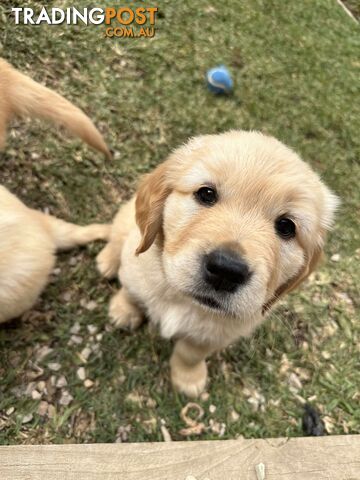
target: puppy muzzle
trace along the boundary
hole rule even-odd
[[[252,273],[248,265],[245,260],[232,250],[226,249],[216,249],[205,255],[203,261],[203,279],[209,287],[217,292],[221,292],[234,293],[242,286],[248,283]]]

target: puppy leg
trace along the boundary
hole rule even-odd
[[[143,316],[142,313],[129,297],[124,287],[119,292],[115,294],[110,303],[109,313],[111,322],[115,327],[120,328],[127,328],[131,330],[134,330],[140,326],[143,320]]]
[[[107,278],[112,278],[116,276],[119,270],[120,266],[121,250],[122,252],[123,245],[129,233],[135,226],[135,199],[133,198],[121,207],[114,219],[111,229],[109,242],[99,254],[97,258],[97,266],[100,273]]]
[[[120,267],[120,257],[123,243],[123,239],[119,239],[118,241],[112,240],[101,250],[96,259],[98,269],[101,275],[106,278],[110,279],[116,277]]]
[[[181,339],[176,342],[174,350],[170,360],[171,374],[171,378],[174,388],[180,392],[185,394],[190,397],[197,397],[205,388],[207,377],[207,368],[205,359],[212,351],[209,347],[201,346],[195,344],[189,340],[185,339]]]

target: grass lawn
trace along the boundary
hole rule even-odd
[[[52,280],[34,310],[21,319],[0,328],[0,443],[163,441],[161,426],[165,426],[174,440],[250,437],[301,436],[302,401],[308,400],[322,412],[329,433],[360,433],[360,388],[359,249],[360,116],[359,105],[360,42],[358,25],[332,0],[267,0],[212,2],[208,0],[161,1],[155,39],[104,39],[102,26],[15,26],[9,14],[10,6],[30,6],[38,10],[43,2],[26,0],[0,3],[0,55],[40,82],[46,83],[84,109],[101,129],[116,155],[113,162],[105,162],[101,156],[43,122],[16,121],[10,131],[7,147],[0,160],[1,182],[33,207],[44,208],[61,217],[79,223],[110,220],[121,202],[132,194],[139,176],[163,160],[173,148],[195,134],[220,132],[231,128],[258,129],[273,135],[296,149],[342,198],[342,207],[327,246],[327,262],[298,290],[289,296],[250,340],[243,340],[209,360],[211,384],[198,403],[204,410],[204,429],[199,436],[184,436],[179,432],[186,426],[180,414],[188,399],[170,390],[168,360],[172,346],[144,325],[136,334],[109,331],[106,306],[117,285],[98,278],[94,260],[100,244],[60,256]],[[233,96],[222,98],[211,95],[204,86],[204,71],[222,62],[231,69],[236,84]],[[55,6],[69,6],[74,2],[62,1]],[[83,0],[76,2],[78,8],[89,4]],[[115,4],[104,0],[100,6]]]

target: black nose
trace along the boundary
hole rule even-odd
[[[215,290],[220,291],[233,292],[241,285],[245,284],[251,276],[251,272],[247,264],[238,254],[231,250],[225,249],[218,249],[211,252],[205,256],[204,267],[204,278]]]

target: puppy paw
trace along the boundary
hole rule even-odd
[[[199,396],[204,390],[206,385],[207,379],[207,369],[205,361],[202,361],[194,367],[190,367],[171,364],[171,379],[173,387],[179,392],[184,394],[191,398],[195,398]]]
[[[141,312],[134,306],[124,300],[121,292],[114,296],[110,303],[109,313],[111,324],[117,328],[133,330],[137,329],[141,325],[143,318]]]
[[[118,271],[120,266],[120,258],[116,258],[116,257],[110,244],[107,244],[101,251],[96,258],[97,268],[101,275],[106,278],[109,279],[116,277]]]

